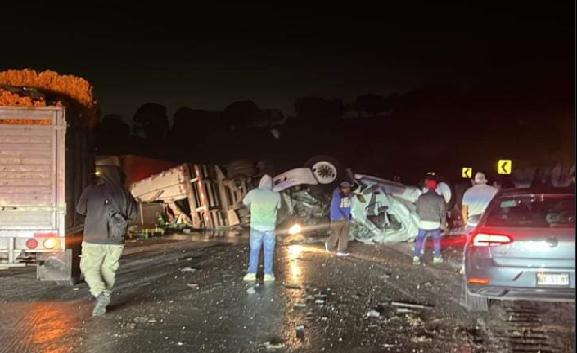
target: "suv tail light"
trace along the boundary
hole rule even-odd
[[[481,232],[477,232],[477,233],[473,235],[472,245],[476,247],[484,247],[499,246],[508,244],[513,242],[511,237],[507,235],[497,234],[489,234]]]

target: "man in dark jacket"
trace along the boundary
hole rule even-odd
[[[425,182],[427,191],[418,198],[416,205],[416,211],[419,217],[419,230],[415,246],[415,251],[413,261],[414,264],[420,264],[421,249],[428,233],[431,233],[434,241],[435,252],[434,257],[434,263],[442,263],[440,238],[441,236],[441,228],[444,228],[446,223],[446,204],[444,198],[435,191],[438,185],[434,177],[427,177]]]
[[[93,311],[93,316],[100,316],[106,314],[106,308],[110,301],[111,291],[115,281],[115,273],[119,266],[119,259],[123,251],[126,222],[138,216],[138,210],[135,200],[124,186],[125,178],[124,172],[118,166],[99,166],[97,169],[98,185],[88,186],[83,192],[76,206],[77,213],[86,216],[84,227],[84,237],[82,245],[82,256],[80,264],[81,270],[90,289],[91,294],[96,298],[96,304]]]

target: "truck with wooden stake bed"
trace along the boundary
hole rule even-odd
[[[79,264],[83,225],[83,218],[75,212],[75,205],[84,188],[94,180],[94,159],[91,144],[91,131],[96,121],[96,108],[89,83],[78,77],[57,74],[51,71],[38,73],[32,70],[8,70],[0,73],[0,269],[35,265],[37,269],[37,279],[75,283],[80,279]]]

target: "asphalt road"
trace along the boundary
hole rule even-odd
[[[469,314],[460,306],[461,278],[457,271],[461,250],[459,238],[445,238],[444,255],[449,261],[440,265],[431,265],[431,254],[425,255],[425,265],[412,266],[409,244],[379,245],[351,244],[351,257],[341,258],[326,253],[321,242],[295,241],[279,243],[275,265],[277,282],[273,284],[247,284],[242,281],[248,258],[247,237],[228,233],[225,237],[194,239],[186,237],[129,243],[121,262],[117,286],[109,312],[104,318],[90,318],[92,306],[85,284],[69,287],[35,281],[33,269],[0,270],[0,353],[57,353],[80,352],[92,353],[201,352],[464,352],[575,352],[575,304],[543,303],[496,303],[487,314]],[[406,304],[421,306],[410,309]]]

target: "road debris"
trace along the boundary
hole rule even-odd
[[[396,308],[396,313],[399,314],[411,313],[413,312],[412,310],[408,308],[407,308],[400,307]]]
[[[305,329],[304,325],[297,325],[295,329],[296,331],[296,337],[301,340],[304,340],[305,336]]]
[[[412,343],[430,343],[432,342],[432,338],[424,336],[414,336],[416,337],[412,337],[411,340]]]
[[[249,287],[246,292],[249,294],[255,294],[256,292],[255,288],[253,287]]]
[[[427,305],[416,304],[399,302],[391,302],[391,306],[401,307],[418,309],[429,310],[433,310],[434,308],[433,306]]]
[[[300,303],[295,303],[293,306],[294,309],[302,309],[306,308],[306,304],[304,303],[302,303],[298,302]]]
[[[196,272],[196,269],[194,268],[189,267],[185,267],[179,270],[184,273],[188,272],[192,273]]]
[[[374,310],[370,310],[372,311],[367,312],[366,316],[369,317],[373,318],[377,318],[381,316],[381,315],[378,311]]]
[[[199,285],[195,283],[194,283],[187,284],[188,287],[194,290],[198,290],[199,289]]]
[[[284,286],[287,289],[299,290],[303,289],[301,287],[297,285],[289,284],[285,283]]]
[[[286,346],[284,342],[279,339],[272,339],[272,340],[263,344],[264,348],[265,348],[268,350],[277,350],[284,349]]]

